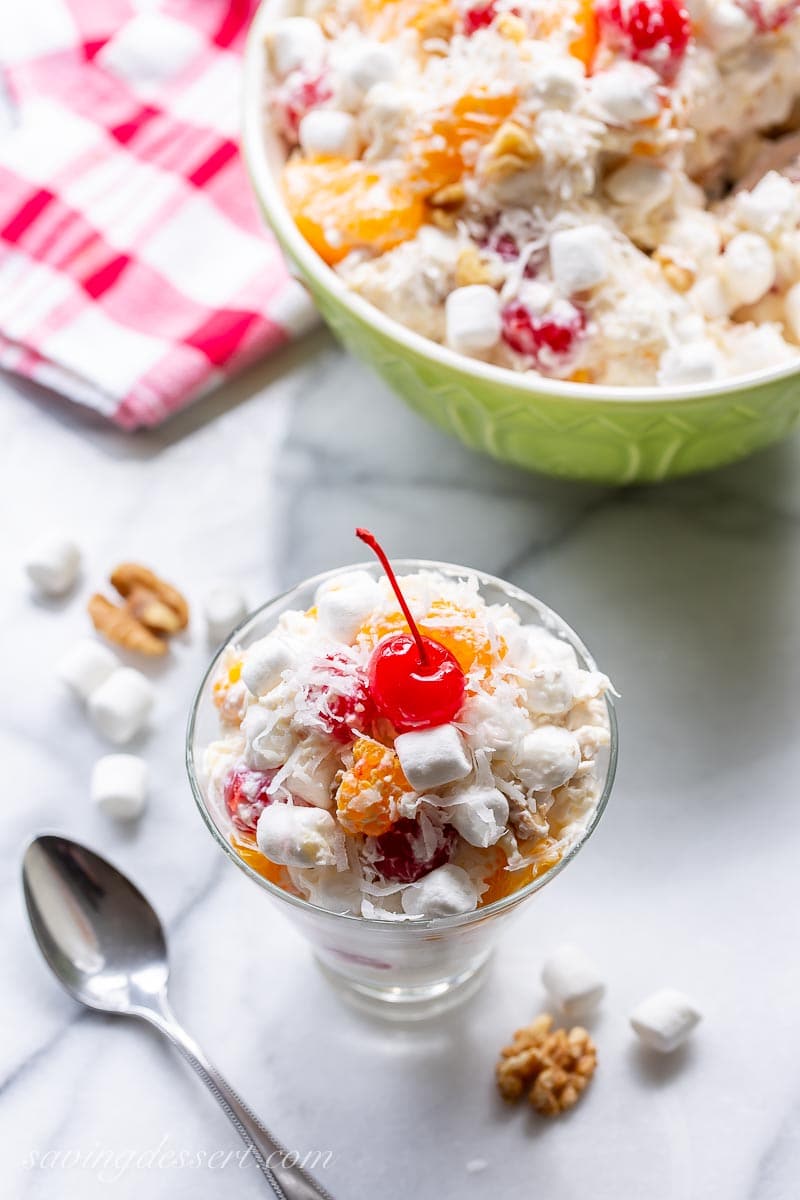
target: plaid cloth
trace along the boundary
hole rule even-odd
[[[0,135],[0,364],[98,410],[125,428],[156,424],[243,366],[307,327],[314,318],[304,290],[290,276],[274,240],[262,229],[237,150],[241,49],[256,0],[0,0],[0,58],[10,101],[10,121]]]

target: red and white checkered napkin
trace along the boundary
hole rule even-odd
[[[10,126],[0,133],[0,364],[96,409],[126,428],[155,424],[312,322],[314,316],[303,289],[291,279],[274,240],[262,230],[237,148],[242,44],[256,0],[4,0],[0,58],[12,103]]]

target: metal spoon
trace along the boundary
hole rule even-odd
[[[79,844],[59,836],[39,836],[28,845],[23,861],[23,886],[29,918],[40,949],[56,977],[73,997],[90,1008],[110,1013],[134,1016],[150,1022],[176,1047],[214,1095],[247,1146],[276,1196],[283,1200],[331,1200],[330,1194],[298,1167],[285,1164],[286,1150],[248,1109],[174,1017],[167,999],[168,966],[165,933],[156,912],[138,889],[107,861]]]

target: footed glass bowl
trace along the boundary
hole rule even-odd
[[[464,357],[407,329],[349,290],[301,236],[288,212],[280,190],[279,175],[285,154],[279,134],[271,128],[265,103],[265,31],[277,17],[294,14],[291,0],[265,0],[253,23],[246,52],[243,149],[257,200],[299,279],[305,283],[327,324],[353,354],[367,362],[417,412],[471,447],[516,465],[572,479],[617,484],[659,481],[731,463],[786,436],[800,422],[800,365],[792,364],[717,384],[629,389],[572,383],[527,376]]]
[[[527,886],[472,913],[446,918],[391,921],[331,913],[295,896],[266,879],[241,858],[229,840],[234,829],[225,809],[213,801],[203,775],[204,748],[219,736],[218,712],[213,703],[212,685],[219,660],[231,644],[244,648],[271,631],[284,610],[310,608],[320,582],[354,569],[380,576],[381,568],[372,561],[313,577],[263,606],[245,620],[217,652],[198,691],[190,716],[187,738],[187,768],[194,797],[205,824],[221,848],[310,943],[314,956],[325,975],[348,999],[385,1016],[404,1019],[430,1016],[456,1004],[477,988],[503,922],[570,863],[596,827],[605,807],[613,784],[617,755],[617,728],[612,700],[607,699],[611,743],[599,767],[598,801],[579,837],[561,860]],[[399,559],[393,564],[400,574],[428,568],[455,578],[475,576],[488,603],[507,603],[519,613],[523,623],[542,625],[573,646],[582,668],[597,669],[582,641],[557,615],[534,597],[492,576],[448,564]],[[264,920],[271,919],[265,907]]]

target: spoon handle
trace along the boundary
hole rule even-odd
[[[137,1013],[152,1024],[173,1044],[210,1090],[251,1152],[258,1166],[278,1200],[332,1200],[330,1194],[299,1167],[286,1164],[287,1150],[264,1126],[207,1058],[200,1047],[180,1025],[164,998],[157,1008],[147,1008]]]

